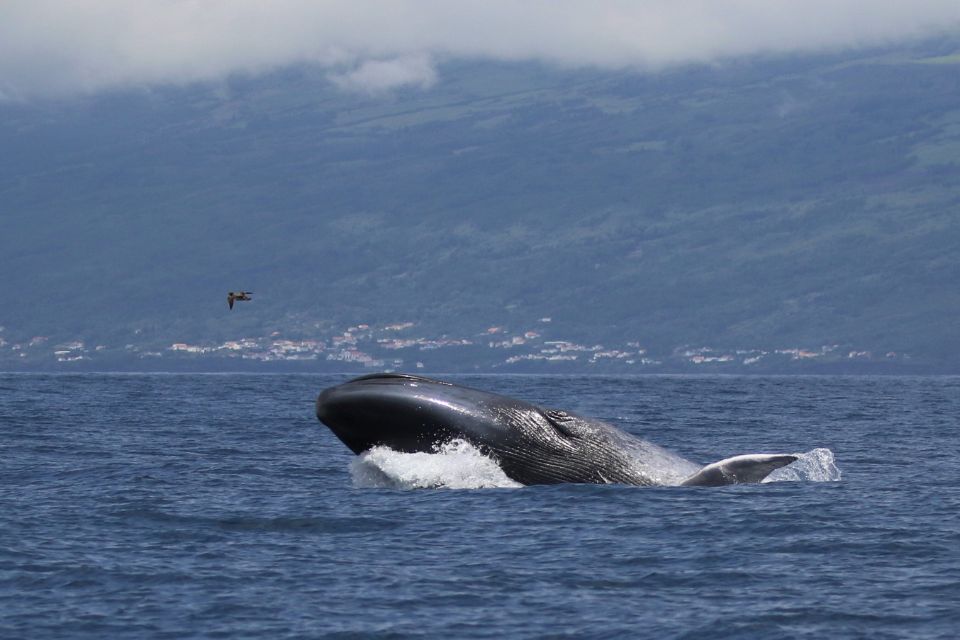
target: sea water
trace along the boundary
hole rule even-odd
[[[960,625],[960,378],[853,377],[445,376],[453,381],[604,420],[701,464],[752,451],[801,453],[801,459],[762,484],[711,488],[568,485],[521,487],[466,442],[447,443],[434,454],[403,454],[381,448],[356,458],[312,414],[317,392],[348,377],[299,375],[62,375],[0,374],[0,638],[324,638],[628,638],[955,638]]]

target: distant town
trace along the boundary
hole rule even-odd
[[[556,334],[547,316],[526,327],[489,326],[467,336],[421,336],[414,322],[399,322],[380,325],[358,324],[308,338],[290,338],[277,331],[265,336],[248,336],[217,342],[175,341],[161,347],[129,343],[122,345],[91,344],[81,339],[56,342],[42,335],[18,341],[5,338],[5,329],[0,326],[0,370],[36,369],[41,370],[286,370],[331,372],[374,371],[469,372],[546,372],[557,371],[662,373],[700,371],[761,372],[887,368],[901,368],[913,360],[909,354],[892,351],[877,353],[847,345],[724,348],[704,345],[676,347],[665,351],[650,351],[641,340],[609,345],[564,339]]]

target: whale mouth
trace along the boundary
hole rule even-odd
[[[358,377],[322,391],[317,398],[315,408],[317,418],[357,455],[377,445],[387,445],[399,451],[423,451],[456,434],[451,427],[454,413],[458,417],[466,410],[464,406],[435,392],[439,389],[455,389],[456,385],[409,374],[377,373]]]
[[[372,403],[377,399],[389,398],[389,388],[414,387],[420,384],[439,385],[449,387],[456,386],[449,383],[415,375],[399,373],[375,373],[358,377],[322,391],[317,398],[315,405],[317,418],[327,426],[334,427],[339,418],[355,413],[362,413],[363,404],[358,398],[365,398],[365,402]],[[381,417],[377,415],[370,415],[371,419]]]

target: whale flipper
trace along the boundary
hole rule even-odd
[[[682,482],[680,486],[717,486],[746,483],[757,483],[761,481],[772,472],[797,460],[797,456],[786,454],[747,454],[724,459],[708,465]]]

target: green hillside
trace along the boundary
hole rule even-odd
[[[8,344],[37,335],[114,345],[212,341],[270,334],[309,336],[359,323],[415,322],[423,334],[469,334],[490,325],[525,326],[546,315],[570,339],[609,343],[633,340],[664,354],[683,344],[752,349],[840,344],[881,352],[895,351],[960,371],[960,41],[938,41],[903,49],[748,61],[650,74],[557,69],[534,65],[449,61],[434,88],[370,96],[344,93],[313,68],[290,69],[263,77],[236,77],[222,84],[122,92],[53,103],[0,104],[0,319]],[[254,290],[256,300],[231,313],[226,310],[227,289]]]

